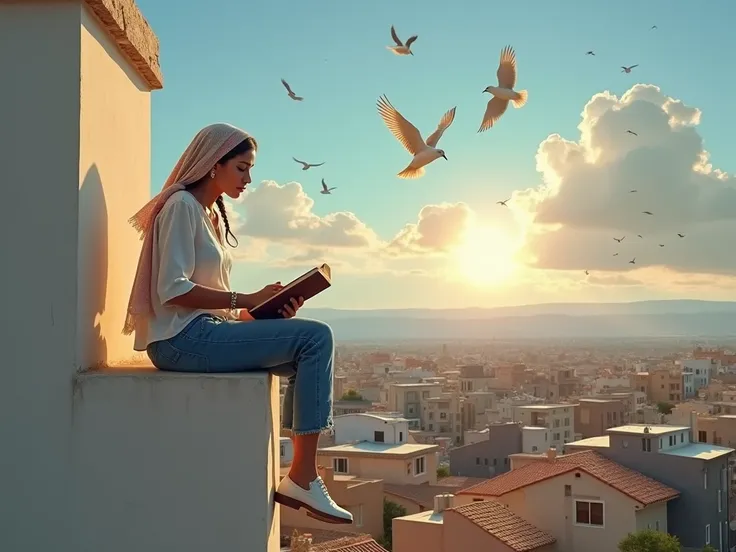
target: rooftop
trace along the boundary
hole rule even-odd
[[[369,412],[362,413],[351,413],[335,416],[335,419],[339,418],[350,417],[368,417],[382,421],[386,423],[391,423],[408,422],[408,419],[398,416],[388,416],[380,414]]]
[[[653,424],[649,425],[645,424],[631,424],[607,429],[607,433],[620,433],[641,435],[645,434],[654,435],[662,435],[674,432],[685,431],[689,431],[691,428],[687,426],[676,426],[660,424]]]
[[[379,443],[368,441],[363,441],[358,443],[337,445],[318,449],[319,453],[332,455],[347,454],[368,454],[379,455],[402,456],[439,451],[439,446],[409,443],[399,444]]]
[[[425,387],[429,386],[438,387],[442,385],[438,383],[392,383],[391,385],[395,387],[407,388],[414,387]]]
[[[583,398],[585,399],[580,399],[580,403],[595,403],[606,404],[615,403],[619,402],[619,401],[612,399],[605,399],[587,398]]]
[[[692,443],[660,451],[660,454],[665,454],[675,456],[687,457],[705,460],[710,460],[721,456],[730,454],[734,452],[733,448],[724,447],[705,443]]]
[[[340,539],[328,541],[312,546],[309,552],[388,552],[369,535],[358,535],[356,536],[346,536]]]
[[[576,470],[582,471],[599,480],[644,505],[671,499],[679,496],[679,492],[657,481],[606,458],[594,451],[583,451],[548,459],[541,459],[459,492],[457,494],[481,495],[497,497],[545,480]]]
[[[430,510],[425,511],[414,514],[403,516],[399,519],[415,522],[424,523],[433,523],[438,524],[443,523],[443,513],[437,513],[430,509]]]
[[[476,478],[453,476],[439,479],[435,485],[423,484],[418,485],[410,484],[398,484],[384,483],[384,492],[413,502],[429,510],[433,509],[434,497],[439,494],[448,493],[455,493],[459,491],[473,486],[487,480],[484,478]]]
[[[522,410],[550,410],[564,408],[571,408],[576,405],[570,404],[535,404],[533,405],[523,405],[515,406],[515,408]]]
[[[610,447],[610,438],[607,434],[603,436],[596,436],[568,443],[568,445],[574,445],[596,447]]]
[[[468,504],[447,510],[453,511],[464,517],[502,542],[515,552],[527,552],[555,542],[555,538],[521,518],[504,505],[494,501],[483,501]]]

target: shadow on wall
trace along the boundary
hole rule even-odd
[[[108,213],[106,201],[98,168],[94,163],[87,171],[79,191],[78,254],[77,262],[78,274],[78,320],[77,335],[78,345],[77,370],[84,370],[107,363],[107,344],[101,332],[100,318],[105,309],[108,275]]]

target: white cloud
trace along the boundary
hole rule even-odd
[[[716,273],[736,273],[736,256],[729,254],[731,238],[736,232],[736,180],[712,167],[696,127],[700,121],[701,111],[663,94],[656,86],[637,84],[619,98],[607,92],[595,95],[583,109],[579,141],[569,141],[556,134],[548,137],[537,151],[537,167],[543,178],[543,184],[536,188],[516,192],[510,205],[519,219],[527,224],[526,251],[536,267],[549,269],[627,271],[649,266],[662,266],[678,272]],[[619,245],[613,238],[627,237]],[[644,215],[642,211],[652,211],[653,216]],[[628,264],[635,256],[636,264]]]
[[[417,222],[406,224],[387,246],[387,252],[391,255],[411,253],[415,254],[447,252],[462,243],[471,220],[473,213],[465,203],[444,203],[436,205],[426,205],[420,210]]]

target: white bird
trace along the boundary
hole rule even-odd
[[[321,166],[325,164],[325,162],[324,162],[317,164],[313,164],[309,163],[299,160],[294,157],[292,157],[293,160],[298,163],[302,164],[303,166],[302,170],[307,171],[309,168]]]
[[[282,78],[281,81],[283,85],[286,89],[290,98],[296,101],[301,101],[305,98],[296,95],[293,91],[288,83]]]
[[[402,43],[397,34],[393,25],[391,27],[391,35],[393,39],[397,46],[387,46],[387,49],[391,50],[394,54],[399,55],[414,55],[411,50],[411,46],[414,41],[418,38],[418,35],[414,35],[407,39],[406,43]]]
[[[384,94],[377,102],[379,113],[388,128],[403,146],[413,155],[413,159],[405,169],[398,174],[399,178],[415,179],[424,175],[425,171],[424,167],[433,161],[441,157],[447,160],[444,150],[436,148],[437,144],[444,132],[454,121],[456,110],[456,106],[449,110],[443,115],[436,129],[425,142],[417,128],[396,110]]]
[[[319,192],[322,194],[331,194],[331,191],[337,188],[338,187],[332,187],[328,188],[325,182],[324,177],[321,181],[322,185],[322,190]]]
[[[484,132],[493,126],[506,111],[510,100],[516,108],[521,108],[527,103],[528,93],[525,89],[517,92],[513,89],[516,83],[517,73],[515,52],[511,46],[506,46],[501,52],[499,66],[497,72],[498,86],[488,86],[482,91],[493,94],[493,98],[489,101],[481,124],[478,132]]]

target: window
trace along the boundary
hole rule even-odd
[[[385,440],[384,431],[374,431],[374,441],[378,443],[382,443],[386,441]]]
[[[646,452],[651,452],[651,439],[646,438],[642,438],[642,450]]]
[[[282,443],[280,446],[280,456],[285,456],[285,447]]]
[[[476,465],[480,465],[480,457],[476,457]]]
[[[597,527],[604,527],[604,506],[603,502],[597,501],[587,501],[575,500],[575,522],[577,525],[581,525]]]
[[[572,485],[565,485],[564,488],[564,496],[570,496],[572,495],[571,486]]]
[[[708,487],[708,471],[706,467],[703,471],[703,479],[704,489],[707,489]]]
[[[682,433],[681,432],[680,438],[680,442],[683,443],[684,441],[684,435],[686,434]]]
[[[717,492],[718,507],[718,511],[719,513],[722,512],[722,494],[720,488]]]
[[[532,452],[536,452],[538,451],[538,447],[535,445],[533,445],[532,448]]]
[[[698,441],[703,443],[707,442],[707,435],[706,431],[698,431]]]
[[[484,465],[488,466],[489,462],[488,463],[488,458],[484,458]]]
[[[660,524],[659,520],[656,520],[655,523],[655,530],[658,531],[660,530]]]
[[[348,458],[333,458],[333,465],[334,473],[344,474],[348,474]]]
[[[399,434],[399,441],[402,442],[403,442],[403,431],[400,431]]]
[[[708,545],[710,544],[710,537],[711,539],[710,530],[710,524],[707,524],[705,527],[705,544]]]
[[[416,476],[423,475],[425,472],[425,458],[426,457],[422,456],[420,457],[415,459],[414,462],[414,475]]]

